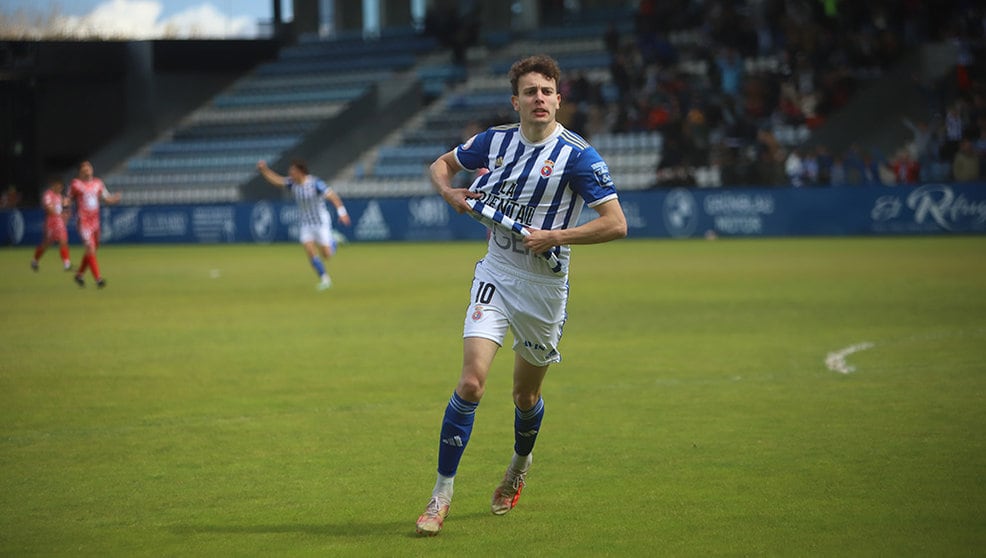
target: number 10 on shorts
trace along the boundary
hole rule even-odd
[[[476,291],[475,303],[488,304],[492,301],[496,288],[492,283],[481,281]]]

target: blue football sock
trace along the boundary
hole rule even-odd
[[[438,461],[438,473],[447,477],[451,477],[455,475],[471,433],[478,403],[469,402],[459,397],[457,393],[453,393],[446,408],[442,425]]]
[[[324,276],[326,273],[324,265],[321,259],[317,256],[313,256],[311,260],[311,264],[319,276],[320,277]]]
[[[544,406],[543,399],[539,397],[537,403],[531,408],[527,410],[523,410],[515,408],[515,451],[517,455],[524,456],[531,454],[539,431],[544,414]]]

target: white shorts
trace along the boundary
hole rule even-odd
[[[333,253],[336,247],[332,232],[331,226],[327,224],[317,225],[299,225],[299,239],[302,244],[313,241],[322,246],[328,246]]]
[[[476,266],[471,292],[470,303],[466,313],[463,338],[476,337],[488,339],[502,346],[508,329],[513,331],[514,339],[513,350],[534,366],[542,366],[561,361],[558,347],[567,315],[566,308],[569,289],[567,283],[549,279],[541,281],[536,277],[515,275],[492,267],[486,262],[480,261]]]

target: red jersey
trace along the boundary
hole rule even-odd
[[[49,189],[44,192],[42,200],[42,204],[46,211],[46,221],[49,223],[56,221],[62,222],[63,204],[63,198],[61,194],[57,193],[53,189]]]
[[[73,179],[70,189],[70,195],[75,201],[80,227],[90,228],[98,230],[100,219],[100,200],[109,193],[101,179],[94,177],[88,181],[84,181],[78,178]]]

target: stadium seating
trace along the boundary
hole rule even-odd
[[[731,106],[720,87],[719,53],[726,49],[704,19],[713,7],[696,8],[689,26],[678,23],[655,38],[666,51],[659,68],[633,65],[631,74],[644,77],[628,93],[613,78],[613,62],[642,56],[645,42],[636,35],[640,22],[633,8],[620,4],[585,11],[578,18],[553,26],[542,26],[528,35],[505,32],[484,34],[485,43],[469,56],[467,65],[454,64],[433,38],[417,35],[411,28],[384,30],[377,40],[365,40],[360,33],[345,33],[329,41],[307,36],[235,84],[107,178],[112,186],[146,190],[182,179],[231,193],[238,180],[249,180],[254,159],[274,159],[291,149],[318,125],[366,94],[372,84],[383,84],[399,75],[418,78],[427,101],[416,116],[335,176],[325,176],[343,196],[375,197],[431,194],[426,165],[479,129],[516,118],[509,106],[510,91],[505,76],[514,60],[532,53],[547,53],[559,61],[567,80],[584,75],[594,87],[593,99],[578,102],[594,116],[584,129],[585,138],[604,156],[619,189],[631,190],[657,186],[657,168],[677,141],[689,109],[697,110],[699,118],[712,120],[704,152],[677,167],[674,174],[687,176],[698,187],[719,187],[738,176],[719,167],[730,159],[715,155],[727,149],[748,156],[764,146],[758,144],[760,131],[783,153],[810,142],[820,115],[787,114],[767,105],[759,114],[744,104],[743,93],[736,93]],[[773,92],[793,75],[791,53],[780,43],[739,58],[742,74]],[[867,59],[845,70],[852,80],[868,80],[881,75],[881,68]],[[620,35],[622,57],[613,57],[604,38],[612,22]],[[734,130],[723,124],[727,111],[730,118],[754,114]],[[923,168],[924,177],[946,176],[944,165]],[[649,109],[667,108],[666,119],[648,119]],[[777,104],[776,95],[764,93],[763,98]]]
[[[108,186],[115,191],[124,191],[131,203],[153,203],[222,202],[239,200],[239,187],[256,176],[257,160],[276,160],[300,142],[322,122],[338,114],[370,91],[373,84],[383,83],[412,68],[419,58],[438,47],[434,39],[420,36],[409,30],[387,31],[377,40],[365,40],[360,36],[347,35],[331,40],[303,38],[298,44],[282,49],[277,59],[261,65],[212,99],[210,103],[185,117],[182,122],[105,176]],[[461,79],[461,72],[435,65],[420,70],[440,91],[446,80]],[[413,161],[407,155],[395,154],[395,164],[382,172],[388,176],[410,175],[409,164]]]
[[[567,74],[584,73],[596,81],[608,81],[610,59],[602,40],[608,20],[618,19],[622,32],[629,32],[631,21],[624,9],[609,9],[605,16],[593,19],[591,14],[583,21],[556,28],[543,28],[531,37],[507,42],[476,69],[471,69],[467,80],[445,94],[402,129],[386,144],[370,151],[348,170],[334,180],[335,187],[342,195],[371,197],[376,196],[424,195],[432,193],[426,167],[436,158],[467,138],[463,135],[478,125],[482,127],[503,122],[496,119],[514,117],[509,105],[510,90],[505,75],[516,59],[534,52],[543,52],[555,57]],[[655,169],[660,157],[661,137],[658,133],[601,135],[590,140],[607,158],[614,178],[621,188],[640,189],[653,186]],[[603,86],[603,97],[611,101],[616,99],[613,87]]]

